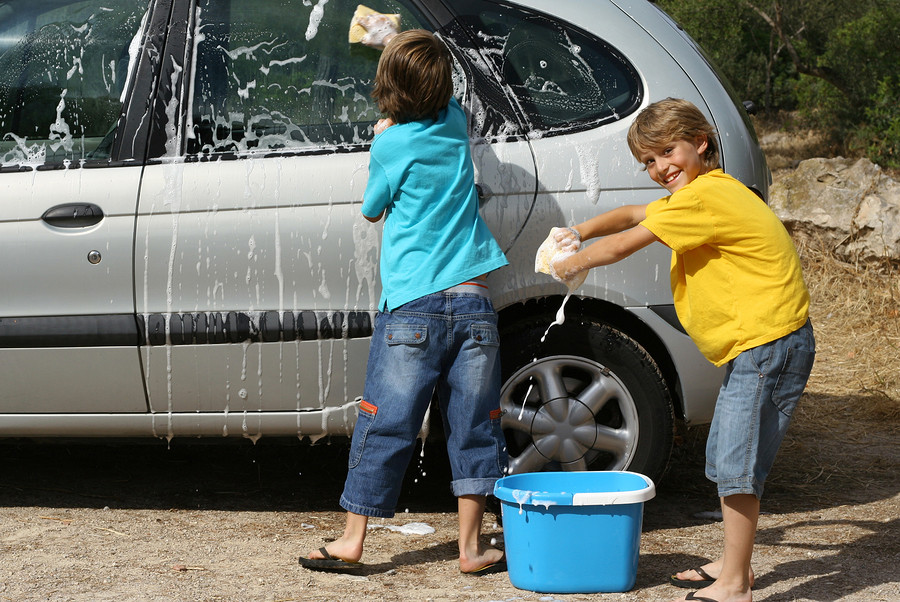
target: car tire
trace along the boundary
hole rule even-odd
[[[658,482],[666,468],[673,444],[673,404],[667,385],[655,361],[637,341],[612,326],[590,317],[576,316],[548,329],[553,316],[544,315],[512,324],[500,332],[504,382],[501,392],[502,425],[507,442],[511,474],[547,470],[626,470],[641,473]]]

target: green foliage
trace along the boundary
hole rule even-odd
[[[880,81],[876,91],[872,96],[872,102],[866,109],[866,122],[860,129],[854,137],[855,146],[861,147],[872,161],[884,166],[894,168],[900,168],[900,110],[900,76],[886,78]]]
[[[732,0],[683,1],[679,0],[662,0],[657,3],[690,34],[707,53],[710,59],[743,98],[752,99],[758,104],[765,100],[765,77],[769,38],[767,32],[750,26],[754,20],[753,12]]]
[[[877,6],[872,8],[859,18],[837,27],[830,35],[823,53],[818,58],[819,64],[833,71],[841,82],[851,102],[866,102],[875,95],[885,76],[895,73],[900,65],[900,11],[895,4],[892,10]]]
[[[743,96],[767,110],[798,110],[807,124],[821,129],[843,145],[845,151],[859,151],[885,166],[899,167],[900,123],[900,78],[897,74],[900,63],[900,0],[658,0],[657,4],[669,13],[706,51]],[[781,18],[774,18],[780,9]]]

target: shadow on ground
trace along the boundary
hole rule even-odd
[[[5,468],[0,476],[0,507],[92,507],[166,509],[327,511],[336,511],[346,472],[347,439],[324,440],[313,446],[298,440],[261,439],[255,446],[250,440],[175,439],[170,443],[154,439],[142,443],[101,440],[0,440],[0,460]],[[806,511],[885,499],[900,491],[900,457],[888,425],[845,422],[855,431],[852,443],[841,433],[822,434],[814,422],[800,417],[792,426],[772,473],[763,502],[763,510],[776,513]],[[701,515],[719,509],[715,488],[703,475],[706,430],[701,426],[679,437],[666,477],[657,485],[657,497],[644,505],[644,531],[709,523],[709,518]],[[433,443],[415,453],[407,473],[398,510],[416,512],[455,512],[456,504],[449,487],[449,466],[439,443]],[[817,394],[806,403],[853,407]]]
[[[111,441],[34,441],[8,440],[0,442],[0,460],[6,468],[0,476],[0,507],[22,506],[88,508],[98,507],[152,509],[255,510],[318,511],[339,510],[337,503],[346,473],[348,447],[345,440],[312,446],[298,441],[262,440],[255,445],[249,441],[176,440],[171,443],[152,441],[140,443]],[[449,478],[438,462],[425,454],[416,453],[406,477],[401,504],[414,504],[419,512],[455,510],[455,500],[449,495]]]

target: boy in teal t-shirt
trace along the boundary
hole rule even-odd
[[[449,104],[439,112],[437,118],[411,121],[390,126],[377,136],[372,146],[368,180],[361,212],[368,219],[378,219],[384,212],[385,218],[381,254],[381,277],[383,289],[378,308],[392,311],[405,303],[497,269],[507,263],[486,224],[478,212],[478,199],[474,184],[474,171],[467,134],[465,114],[455,98],[450,98]]]
[[[479,541],[486,497],[506,470],[506,448],[500,425],[500,372],[497,318],[484,276],[508,262],[479,214],[465,116],[452,94],[451,60],[448,49],[430,31],[412,30],[390,36],[378,67],[373,95],[386,117],[375,126],[376,136],[371,148],[370,173],[362,208],[363,217],[374,223],[384,217],[381,264],[382,293],[370,349],[364,393],[351,444],[348,473],[340,503],[347,511],[344,535],[299,560],[301,565],[316,570],[345,570],[359,565],[369,517],[393,517],[402,482],[423,420],[435,392],[439,401],[452,473],[451,489],[459,503],[459,571],[471,575],[505,569],[502,551]]]

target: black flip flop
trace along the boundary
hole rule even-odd
[[[692,580],[678,579],[674,574],[669,577],[670,584],[678,587],[690,589],[704,588],[714,583],[715,579],[712,577],[701,568],[693,568],[687,570],[693,570],[704,579],[698,580]]]
[[[359,562],[348,561],[334,557],[328,553],[325,547],[320,547],[319,551],[324,557],[320,559],[316,558],[299,557],[299,564],[305,568],[318,571],[335,572],[343,572],[355,570],[360,568],[364,565]]]
[[[707,597],[699,596],[695,596],[696,592],[689,592],[685,598],[685,600],[695,601],[700,602],[718,602],[717,600]]]

